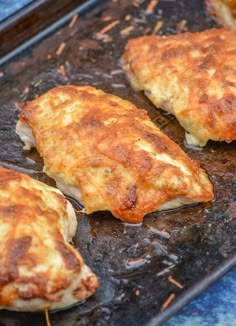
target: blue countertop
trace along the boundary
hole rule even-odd
[[[196,326],[200,325],[203,326],[236,326],[236,268],[234,268],[220,279],[220,280],[213,284],[209,289],[204,292],[197,298],[191,302],[186,306],[176,315],[163,325],[168,326]]]
[[[34,1],[32,0],[0,0],[0,22],[1,22],[25,6]]]

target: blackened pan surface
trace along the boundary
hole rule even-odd
[[[176,300],[188,289],[221,264],[236,251],[236,212],[236,141],[230,144],[211,142],[204,148],[200,150],[188,148],[184,145],[184,131],[173,117],[155,108],[142,94],[133,91],[121,70],[119,61],[128,38],[155,32],[168,35],[187,30],[193,32],[216,26],[214,21],[206,13],[203,1],[197,0],[160,1],[149,13],[150,1],[134,1],[118,0],[116,1],[99,1],[94,9],[74,19],[74,23],[66,22],[63,26],[11,61],[1,67],[0,108],[0,164],[27,173],[36,178],[54,186],[52,181],[42,173],[43,163],[36,151],[23,151],[21,142],[15,132],[15,126],[20,107],[30,100],[55,86],[65,84],[92,85],[132,101],[139,107],[148,110],[150,116],[165,133],[182,147],[192,159],[197,159],[208,172],[215,187],[215,200],[211,203],[198,205],[173,211],[149,214],[141,225],[136,226],[125,224],[113,218],[110,213],[99,212],[90,216],[78,213],[78,228],[74,241],[75,246],[80,250],[86,262],[96,273],[100,281],[100,288],[95,295],[86,302],[68,310],[50,314],[51,325],[143,325],[160,313],[164,303],[170,296]],[[45,325],[45,318],[43,314],[19,313],[0,311],[0,325]],[[174,284],[173,279],[179,283]]]

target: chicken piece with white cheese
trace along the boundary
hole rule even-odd
[[[20,114],[16,130],[28,149],[36,144],[37,149],[44,161],[44,171],[55,180],[59,189],[66,194],[75,198],[84,206],[84,212],[89,214],[96,211],[110,211],[116,217],[124,221],[132,223],[139,223],[145,215],[151,212],[175,208],[188,204],[210,201],[213,197],[213,189],[207,175],[197,162],[193,161],[150,120],[146,111],[138,109],[131,103],[118,97],[89,86],[62,86],[53,89],[26,105]]]
[[[87,298],[93,294],[98,286],[98,281],[96,276],[84,262],[78,251],[69,243],[76,232],[77,224],[75,213],[72,206],[59,190],[48,186],[24,174],[0,167],[0,252],[0,309],[20,311],[42,311],[46,308],[50,310],[66,308]]]
[[[124,69],[131,84],[135,90],[143,91],[156,107],[160,108],[174,115],[185,130],[187,143],[194,146],[205,146],[208,140],[231,142],[236,139],[236,31],[224,29],[207,30],[197,33],[188,32],[170,36],[145,36],[129,40],[126,46],[122,60]]]

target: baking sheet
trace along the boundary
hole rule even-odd
[[[58,23],[59,20],[66,15],[68,15],[76,8],[86,2],[86,0],[79,0],[75,1],[67,0],[59,0],[55,1],[51,0],[33,0],[24,3],[20,0],[14,11],[13,4],[12,4],[10,12],[12,12],[8,18],[0,22],[0,64],[6,61],[14,55],[23,51],[21,46],[25,47],[32,37],[37,37],[38,39],[40,33],[42,33],[48,27]],[[1,8],[4,7],[2,3]],[[22,8],[18,10],[17,8]]]
[[[23,151],[21,142],[15,132],[15,125],[20,107],[25,103],[55,86],[65,84],[92,85],[132,101],[139,107],[148,110],[150,116],[165,133],[182,147],[192,159],[197,159],[208,172],[215,187],[215,199],[212,203],[202,204],[172,211],[149,214],[140,225],[129,225],[114,219],[109,212],[100,212],[88,216],[77,212],[78,228],[74,241],[75,246],[80,250],[86,262],[99,277],[100,287],[96,294],[84,303],[68,310],[50,314],[51,325],[144,325],[155,317],[162,315],[163,305],[171,295],[173,305],[190,288],[196,286],[201,279],[213,270],[218,268],[236,252],[236,215],[236,165],[235,161],[236,147],[235,141],[230,144],[211,142],[204,148],[198,150],[187,147],[184,143],[184,132],[175,118],[155,108],[142,93],[133,91],[120,68],[120,60],[125,44],[129,38],[154,32],[167,35],[187,30],[198,31],[216,26],[214,20],[206,14],[203,1],[196,0],[192,1],[184,0],[172,1],[162,0],[149,12],[151,1],[118,1],[97,1],[97,5],[92,9],[82,13],[73,21],[65,20],[63,26],[38,42],[1,67],[0,108],[0,164],[26,173],[53,186],[54,182],[42,173],[43,162],[35,150],[29,152]],[[44,314],[20,313],[0,311],[0,325],[45,325]],[[183,286],[182,288],[173,283],[173,279]],[[78,208],[74,200],[73,205]]]

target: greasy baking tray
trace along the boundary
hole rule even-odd
[[[18,10],[14,12],[8,17],[0,22],[0,63],[4,62],[16,54],[21,52],[30,42],[31,39],[35,37],[39,38],[40,32],[43,36],[47,27],[56,25],[61,18],[71,14],[78,6],[86,2],[86,0],[79,0],[75,1],[67,0],[60,0],[54,1],[50,0],[33,0],[27,4],[23,6]]]
[[[150,33],[171,34],[188,30],[193,32],[216,26],[214,20],[206,14],[203,1],[198,0],[158,1],[137,1],[115,0],[113,1],[97,1],[96,5],[86,7],[71,19],[68,15],[56,25],[61,28],[48,28],[44,33],[44,38],[36,38],[31,42],[32,46],[17,54],[15,58],[1,66],[0,109],[0,164],[26,173],[49,184],[55,184],[41,172],[43,164],[35,149],[29,152],[22,150],[22,144],[15,132],[15,125],[20,107],[25,103],[54,86],[65,84],[92,85],[130,100],[138,106],[147,109],[150,116],[165,133],[179,144],[192,159],[197,159],[208,172],[215,187],[215,200],[211,203],[197,205],[176,210],[149,214],[140,225],[129,225],[113,218],[110,213],[99,212],[88,216],[78,212],[78,229],[73,243],[81,252],[86,262],[97,274],[100,282],[100,288],[94,296],[82,304],[65,311],[50,314],[51,325],[143,325],[147,324],[158,325],[166,320],[191,299],[202,291],[214,280],[235,265],[236,227],[236,165],[235,161],[236,141],[230,144],[211,142],[204,148],[197,150],[184,145],[184,132],[175,118],[157,109],[140,93],[133,91],[120,68],[120,58],[127,40],[132,37]],[[44,314],[20,313],[0,311],[0,325],[45,325]],[[76,202],[72,201],[75,208],[79,208]],[[169,308],[163,310],[169,301]]]

